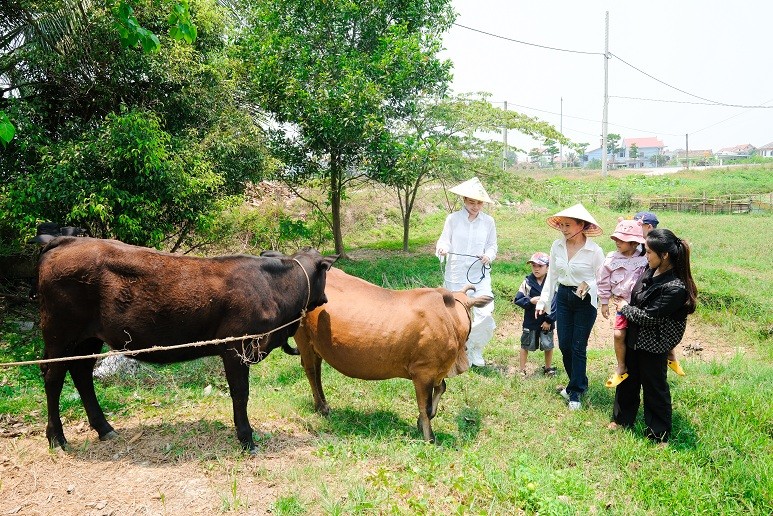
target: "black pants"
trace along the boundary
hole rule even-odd
[[[667,442],[672,429],[672,408],[670,390],[667,381],[667,353],[656,354],[641,350],[634,350],[627,347],[625,363],[628,369],[629,377],[617,386],[615,396],[613,411],[613,420],[623,426],[630,427],[634,424],[640,403],[640,390],[643,390],[644,417],[647,428],[647,437],[659,442]]]

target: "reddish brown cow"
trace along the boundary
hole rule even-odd
[[[140,350],[155,346],[167,346],[266,333],[299,318],[303,308],[311,310],[326,302],[324,290],[326,275],[336,256],[324,257],[314,250],[301,252],[289,257],[226,256],[213,258],[188,257],[125,244],[117,241],[88,238],[60,237],[51,241],[43,251],[39,265],[38,287],[45,359],[96,354],[104,343],[117,350]],[[66,443],[59,412],[59,402],[65,376],[68,370],[80,396],[90,424],[102,440],[118,435],[106,419],[95,395],[92,373],[95,358],[42,364],[48,411],[47,437],[51,447],[65,447]],[[139,354],[137,359],[155,363],[169,363],[216,355],[222,358],[232,400],[237,437],[244,448],[254,453],[253,431],[247,416],[249,362],[245,358],[241,340],[201,346]],[[248,347],[248,359],[258,362],[283,340],[274,336],[261,339],[256,350]]]
[[[470,309],[474,306],[484,306],[492,301],[491,297],[469,298],[465,293],[472,285],[463,292],[452,292],[442,288],[423,288],[399,291],[382,288],[332,267],[328,273],[325,293],[329,301],[325,305],[307,314],[295,337],[305,371],[311,386],[316,410],[328,415],[329,409],[321,384],[321,363],[323,359],[346,376],[368,380],[405,378],[413,381],[419,410],[418,429],[427,441],[435,441],[430,421],[435,415],[440,398],[446,388],[445,379],[465,371],[469,368],[465,345],[471,326]]]

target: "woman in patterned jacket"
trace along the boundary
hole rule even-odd
[[[648,268],[639,279],[634,287],[630,303],[621,302],[617,307],[629,321],[626,343],[627,348],[625,360],[629,375],[628,380],[617,385],[610,429],[633,426],[640,403],[640,391],[643,390],[644,419],[647,427],[646,436],[657,442],[667,442],[672,430],[672,408],[670,392],[667,380],[667,368],[668,352],[678,344],[684,335],[687,316],[695,311],[697,291],[690,269],[690,247],[668,229],[656,229],[648,233],[646,241],[646,253]]]

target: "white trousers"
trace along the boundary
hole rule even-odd
[[[494,301],[484,307],[472,307],[473,317],[471,330],[466,344],[469,362],[473,365],[480,366],[486,365],[483,356],[483,349],[488,342],[492,339],[496,325],[493,317]]]

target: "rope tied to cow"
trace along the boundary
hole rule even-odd
[[[449,252],[445,254],[459,256],[470,257],[477,258],[472,263],[468,269],[466,274],[466,278],[468,282],[474,285],[481,283],[486,276],[486,272],[491,269],[491,265],[485,265],[482,261],[478,256],[474,255],[459,253],[455,253]],[[471,280],[469,276],[471,271],[477,262],[481,262],[480,277],[481,278],[476,281]]]
[[[292,258],[300,266],[305,276],[307,284],[307,299],[300,313],[299,317],[267,332],[258,334],[250,334],[238,337],[230,337],[165,346],[153,346],[143,349],[133,350],[121,349],[95,354],[52,358],[4,363],[0,363],[0,367],[12,367],[30,365],[36,365],[79,360],[105,358],[111,356],[132,356],[147,353],[213,345],[242,340],[242,353],[238,355],[245,364],[255,364],[255,343],[268,336],[297,322],[302,322],[307,312],[307,308],[310,301],[311,291],[310,279],[304,267],[297,259]],[[250,341],[252,349],[248,354],[245,346],[246,341]],[[258,362],[266,356],[258,350]],[[129,336],[127,343],[131,341],[131,336],[128,331],[124,330]]]
[[[8,367],[51,363],[102,358],[121,355],[126,356],[133,356],[145,353],[161,351],[167,351],[186,348],[199,347],[226,343],[236,341],[249,341],[254,342],[267,337],[271,334],[295,323],[302,320],[307,310],[303,309],[299,317],[281,326],[267,332],[259,334],[252,334],[236,337],[230,337],[165,346],[154,346],[147,348],[135,350],[112,350],[107,352],[95,354],[63,357],[4,363],[0,363],[0,367]]]

